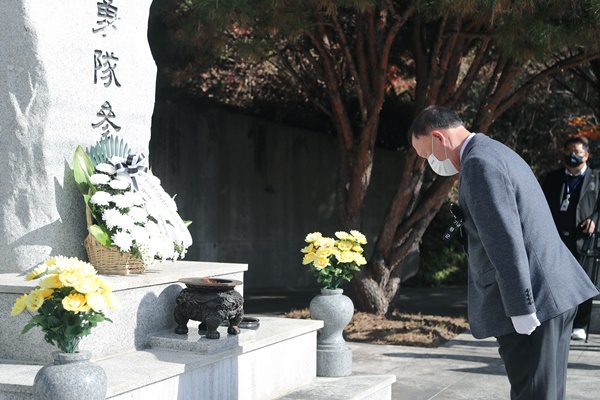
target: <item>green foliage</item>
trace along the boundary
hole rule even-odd
[[[83,194],[85,204],[90,210],[92,216],[98,220],[99,215],[94,205],[90,201],[90,195],[96,192],[96,189],[90,181],[90,176],[95,173],[94,163],[84,149],[79,145],[75,151],[73,164],[74,172],[74,178],[80,190]],[[103,227],[94,224],[87,227],[88,231],[103,245],[109,247],[112,245],[109,232]],[[96,157],[101,157],[104,152],[103,148],[112,148],[113,150],[107,150],[107,153],[114,150],[114,146],[101,146],[95,151]]]
[[[88,230],[103,246],[110,247],[112,246],[112,242],[110,238],[110,232],[106,228],[106,227],[95,224],[88,226]]]
[[[85,195],[87,195],[89,191],[93,186],[90,182],[89,177],[95,172],[94,165],[88,155],[81,146],[78,146],[74,154],[73,162],[74,174],[74,178],[77,185],[81,192]]]
[[[87,151],[94,167],[99,164],[107,162],[111,158],[115,156],[125,158],[132,152],[129,146],[123,139],[115,135],[111,135],[103,138],[94,145],[91,146]]]
[[[161,17],[165,23],[170,44],[163,47],[169,52],[179,47],[179,55],[170,54],[164,72],[174,87],[183,88],[191,95],[248,110],[267,116],[297,112],[306,115],[311,105],[307,98],[328,106],[326,83],[317,65],[326,62],[311,45],[309,35],[320,37],[327,35],[326,47],[338,69],[344,102],[348,110],[357,110],[356,82],[348,72],[344,45],[334,28],[333,15],[338,19],[353,57],[358,57],[356,41],[361,13],[367,12],[388,17],[377,21],[382,32],[394,21],[389,6],[393,5],[398,15],[407,15],[408,21],[399,33],[390,55],[390,67],[402,69],[403,80],[410,82],[416,75],[412,45],[415,38],[412,20],[423,20],[422,40],[431,52],[437,46],[436,42],[460,30],[459,41],[469,37],[469,48],[475,52],[484,39],[491,39],[492,46],[478,80],[488,82],[498,55],[505,55],[519,63],[535,59],[546,62],[572,51],[597,49],[600,35],[600,0],[565,1],[561,0],[529,1],[495,0],[417,0],[409,1],[347,0],[311,0],[307,1],[239,0],[171,0],[178,6],[170,7]],[[461,63],[464,74],[474,53],[465,52]],[[382,45],[383,37],[376,37],[374,43],[378,50]],[[438,31],[444,22],[448,22],[441,38]],[[523,76],[515,80],[514,88],[522,83]],[[454,82],[448,82],[449,91],[454,90]],[[309,54],[315,58],[313,64],[307,60]],[[484,84],[480,94],[488,93]],[[356,111],[353,119],[360,118]],[[455,21],[458,27],[451,27]]]
[[[44,340],[48,343],[56,346],[63,351],[69,353],[74,353],[81,338],[90,334],[92,328],[102,321],[113,322],[101,313],[90,310],[80,313],[75,313],[65,310],[62,304],[62,299],[70,294],[71,288],[56,290],[53,297],[46,300],[38,310],[38,315],[33,316],[23,329],[21,333],[26,333],[34,327],[38,325],[44,334]]]
[[[344,281],[350,281],[352,278],[352,272],[360,270],[355,263],[339,263],[334,261],[330,264],[321,270],[317,270],[312,264],[309,268],[317,277],[317,282],[321,284],[328,289],[336,289]]]
[[[499,50],[503,53],[520,60],[536,59],[543,60],[571,45],[578,44],[597,49],[600,30],[600,1],[596,0],[566,1],[562,0],[526,1],[496,0],[440,0],[427,3],[431,7],[424,11],[434,20],[444,13],[449,13],[478,22],[478,26],[486,30],[480,32],[486,35],[493,35]]]

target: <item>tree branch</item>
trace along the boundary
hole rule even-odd
[[[487,57],[488,50],[488,46],[490,46],[490,38],[484,38],[479,46],[466,74],[455,93],[444,103],[450,105],[460,103],[465,96],[468,90],[472,85],[484,64]]]
[[[427,93],[427,98],[424,106],[430,105],[435,103],[437,92],[437,88],[434,92],[433,87],[438,85],[436,80],[440,78],[441,69],[439,65],[440,61],[440,53],[442,45],[444,42],[442,38],[446,23],[448,19],[448,14],[443,14],[436,33],[433,40],[429,54],[429,68],[430,74],[428,78],[429,82],[429,89]]]
[[[600,59],[600,52],[587,53],[585,52],[581,52],[573,56],[564,59],[557,62],[553,65],[540,72],[528,80],[509,96],[498,106],[494,115],[494,120],[501,115],[512,106],[537,84],[548,77],[565,69],[568,69],[592,60]]]
[[[362,82],[352,55],[350,51],[350,47],[346,35],[341,26],[338,18],[337,9],[335,9],[331,16],[333,23],[334,29],[340,41],[341,47],[344,52],[350,71],[355,83],[354,85],[359,105],[362,123],[365,124],[368,116],[363,89],[361,83]]]
[[[375,244],[375,253],[381,253],[386,260],[390,253],[395,233],[406,212],[407,206],[411,198],[413,198],[415,193],[419,193],[419,189],[412,185],[408,184],[413,174],[415,163],[420,159],[414,149],[410,149],[405,155],[400,181],[384,218],[384,222],[383,226],[379,232],[377,241]]]
[[[426,61],[427,53],[426,55],[425,45],[422,39],[422,20],[420,14],[415,14],[412,35],[414,47],[414,55],[416,75],[415,100],[414,105],[414,112],[415,116],[419,112],[425,107],[425,103],[427,92],[429,71],[429,66]]]
[[[363,88],[365,98],[370,99],[372,90],[371,83],[369,78],[365,45],[365,34],[366,36],[365,26],[366,22],[364,13],[357,17],[356,50],[355,50],[358,66],[360,83]]]
[[[458,35],[454,34],[446,38],[442,31],[435,39],[440,43],[435,45],[438,62],[434,64],[432,62],[432,81],[430,85],[428,97],[431,104],[441,104],[441,88],[444,87],[444,91],[448,89],[441,84],[446,81],[448,72],[448,65],[451,58],[455,51],[455,46],[457,41]],[[445,18],[445,24],[449,24],[452,29],[457,30],[460,25],[460,21],[454,18],[448,19]]]
[[[396,233],[394,239],[393,248],[397,248],[401,246],[404,241],[404,237],[408,234],[421,219],[425,218],[441,199],[440,195],[445,195],[455,182],[457,178],[456,176],[452,177],[438,177],[425,192],[414,213],[411,214],[407,220],[403,221],[401,226]]]
[[[378,47],[374,18],[372,10],[368,10],[370,11],[366,11],[367,29],[367,35],[369,58],[368,56],[370,70],[371,86],[375,92],[376,82],[373,80],[375,79],[377,63],[377,56],[376,51]]]
[[[307,97],[311,103],[328,117],[332,117],[330,110],[319,100],[319,89],[316,84],[314,79],[309,79],[304,76],[310,74],[300,64],[298,68],[305,70],[304,74],[298,73],[294,67],[289,61],[284,53],[279,50],[278,52],[279,58],[284,65],[285,66],[280,66],[274,65],[287,73],[291,80],[296,81],[307,95]],[[312,89],[315,95],[310,95]]]
[[[332,108],[332,113],[337,121],[338,128],[338,134],[343,138],[343,147],[347,150],[352,149],[354,145],[351,124],[340,92],[336,73],[336,69],[332,59],[320,40],[311,32],[307,30],[306,34],[310,39],[323,61],[323,78],[328,91]]]

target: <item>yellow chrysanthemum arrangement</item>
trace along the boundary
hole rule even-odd
[[[108,308],[114,309],[117,305],[117,300],[112,291],[112,287],[109,282],[97,274],[93,266],[76,258],[58,256],[50,258],[26,275],[25,280],[40,279],[39,283],[29,294],[25,294],[17,299],[12,309],[11,316],[16,316],[27,310],[32,317],[22,331],[23,335],[35,326],[39,326],[44,334],[45,341],[67,353],[74,353],[82,337],[90,334],[92,328],[102,321],[113,322],[104,315],[104,310]]]
[[[349,232],[339,231],[335,233],[336,239],[322,236],[321,232],[314,232],[307,235],[305,239],[308,245],[300,250],[304,255],[302,263],[308,266],[314,272],[317,277],[317,282],[325,284],[325,289],[337,289],[343,280],[350,281],[352,278],[352,271],[359,271],[359,266],[368,263],[363,255],[363,245],[367,243],[366,237],[360,231],[352,230]]]

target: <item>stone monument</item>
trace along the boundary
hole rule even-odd
[[[0,257],[0,272],[20,272],[31,268],[52,255],[76,256],[85,259],[82,243],[86,233],[84,204],[72,178],[72,157],[77,144],[86,148],[107,135],[117,134],[126,140],[134,150],[147,155],[155,93],[156,65],[152,57],[147,38],[147,21],[152,0],[64,0],[57,2],[34,0],[12,0],[0,2],[0,136],[0,179],[3,183],[0,192]]]

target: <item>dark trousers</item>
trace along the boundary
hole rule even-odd
[[[499,347],[499,352],[505,367],[511,387],[511,400],[564,400],[566,392],[566,381],[569,347],[573,321],[576,311],[576,307],[552,319],[542,322],[531,335],[523,335],[516,333],[496,337]]]
[[[579,305],[573,324],[573,328],[588,329],[591,320],[591,316],[593,303],[594,298],[592,297]]]
[[[591,279],[592,264],[595,262],[594,257],[582,257],[577,250],[576,237],[575,233],[565,237],[561,232],[561,238],[576,259],[580,261],[580,263],[588,275]],[[590,322],[593,302],[593,298],[591,298],[579,305],[578,310],[573,323],[573,328],[588,328]],[[583,247],[588,247],[592,243],[586,240],[584,243]]]

